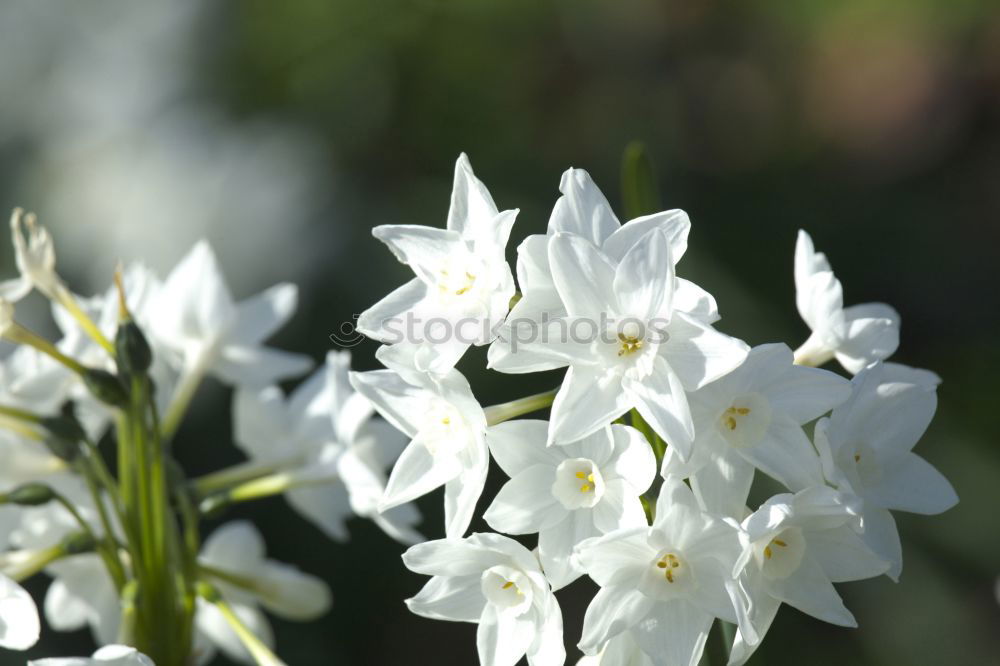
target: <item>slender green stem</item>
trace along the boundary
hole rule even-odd
[[[285,666],[283,662],[248,628],[214,587],[210,583],[203,581],[198,585],[198,595],[215,606],[220,612],[230,627],[253,658],[258,666]]]
[[[4,332],[3,337],[11,342],[28,345],[47,355],[77,374],[83,374],[87,370],[82,364],[62,353],[54,344],[19,324],[14,323]]]
[[[191,487],[198,496],[205,497],[211,494],[254,479],[272,474],[287,466],[280,462],[261,463],[256,461],[248,461],[209,474],[198,478],[191,481]]]
[[[101,490],[95,478],[85,469],[83,476],[98,513],[104,532],[104,539],[98,543],[98,547],[117,589],[121,591],[126,582],[125,568],[120,559],[117,545],[114,538],[114,531],[101,494]]]
[[[667,446],[663,440],[645,420],[637,410],[633,409],[630,413],[631,425],[638,430],[645,436],[651,447],[656,458],[657,466],[662,460]]]
[[[286,472],[281,472],[260,477],[232,487],[222,492],[210,495],[203,500],[199,508],[203,514],[216,510],[222,507],[242,502],[266,498],[282,494],[294,488],[328,484],[334,479],[330,477],[316,477],[302,478]]]
[[[53,297],[77,322],[88,336],[103,348],[113,357],[115,351],[113,345],[89,316],[80,307],[72,293],[60,283],[56,288]]]
[[[530,413],[551,406],[557,393],[558,389],[548,391],[512,401],[488,407],[484,411],[489,425],[495,425],[522,415]]]
[[[171,440],[180,425],[194,396],[198,389],[208,369],[209,364],[214,356],[214,347],[202,352],[199,358],[183,373],[180,381],[175,390],[170,403],[164,416],[161,428],[161,434],[164,440]]]
[[[40,424],[42,420],[42,416],[31,411],[12,406],[0,405],[0,416],[3,416],[22,421],[35,424]]]
[[[4,415],[0,415],[0,426],[6,429],[16,433],[28,439],[39,442],[44,441],[45,437],[41,432],[22,420],[9,417]]]

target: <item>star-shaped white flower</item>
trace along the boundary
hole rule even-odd
[[[794,491],[824,483],[820,461],[802,426],[818,418],[846,400],[851,394],[850,383],[832,372],[794,365],[791,351],[783,343],[755,346],[740,367],[687,396],[696,434],[691,459],[685,464],[671,446],[663,461],[663,474],[691,479],[691,486],[708,511],[741,519],[756,468],[763,471]]]
[[[577,556],[587,573],[601,588],[586,612],[580,648],[585,654],[596,655],[608,641],[627,631],[655,666],[694,666],[700,659],[709,630],[715,618],[735,623],[736,615],[730,595],[733,568],[739,553],[738,531],[735,525],[712,517],[701,510],[689,488],[678,479],[665,479],[658,499],[653,527],[621,530],[580,543]]]
[[[493,529],[510,534],[539,533],[539,559],[552,588],[557,590],[577,579],[584,572],[572,556],[575,546],[583,540],[619,529],[648,525],[639,496],[648,489],[655,475],[655,459],[649,444],[639,432],[627,426],[615,425],[603,428],[578,442],[558,447],[546,447],[548,422],[535,420],[519,420],[502,423],[487,430],[487,441],[494,458],[510,479],[500,491],[483,516]]]
[[[150,306],[150,325],[147,332],[161,348],[171,352],[185,375],[211,374],[231,385],[259,387],[302,374],[313,365],[308,357],[263,346],[264,341],[288,321],[297,306],[297,287],[287,283],[280,284],[239,303],[235,302],[226,284],[215,256],[207,242],[201,240],[179,263],[166,279],[154,305]]]
[[[399,346],[381,348],[376,356],[392,369],[350,374],[350,380],[355,389],[369,400],[384,418],[411,439],[392,469],[378,510],[385,511],[411,501],[444,485],[446,535],[456,538],[463,536],[470,524],[487,476],[489,456],[485,439],[486,418],[465,377],[454,368],[443,374],[420,372],[412,367],[412,347],[400,353]]]
[[[812,334],[795,353],[797,362],[808,365],[819,366],[834,358],[853,375],[873,362],[888,358],[898,348],[900,320],[898,313],[890,306],[880,303],[870,303],[844,308],[841,283],[835,276],[825,254],[816,252],[811,237],[800,229],[796,245],[794,267],[797,308],[802,318],[810,327]]]
[[[574,234],[591,242],[614,261],[620,260],[652,229],[661,229],[667,237],[673,263],[678,262],[686,251],[690,222],[685,211],[675,209],[640,217],[621,225],[604,195],[585,170],[572,168],[563,173],[560,185],[562,195],[555,204],[548,225],[547,233],[528,236],[518,248],[517,274],[521,297],[509,314],[506,325],[489,350],[489,367],[502,372],[515,373],[536,372],[566,365],[538,346],[545,344],[533,333],[542,329],[545,322],[566,315],[566,310],[555,283],[549,258],[549,238],[558,233]],[[698,286],[680,277],[675,277],[673,308],[710,324],[719,319],[714,298]]]
[[[581,236],[559,232],[549,239],[549,259],[556,288],[567,310],[567,318],[552,323],[563,331],[551,331],[546,343],[537,352],[570,366],[552,406],[549,442],[563,444],[581,439],[633,408],[671,445],[677,447],[685,458],[690,454],[694,431],[685,392],[695,390],[740,365],[749,350],[743,342],[715,331],[707,324],[672,308],[676,284],[669,240],[663,229],[653,228],[616,261]]]
[[[37,223],[35,216],[31,213],[25,214],[21,208],[15,208],[10,219],[10,224],[15,252],[15,262],[19,272],[19,277],[0,282],[0,298],[11,301],[21,300],[34,288],[51,298],[62,283],[55,271],[56,258],[52,239],[47,229]]]
[[[732,573],[739,579],[739,626],[729,660],[730,666],[739,666],[747,661],[762,641],[783,602],[826,622],[849,627],[857,626],[854,617],[844,605],[833,584],[875,577],[885,573],[890,565],[870,551],[855,529],[856,517],[849,498],[827,486],[807,489],[796,494],[775,495],[742,522],[741,538],[743,552]]]
[[[292,488],[284,494],[295,508],[332,538],[342,541],[348,538],[345,522],[352,515],[370,518],[392,537],[411,544],[421,539],[412,527],[420,518],[414,506],[404,505],[383,514],[378,512],[377,505],[384,492],[386,480],[385,472],[402,450],[405,440],[398,431],[380,419],[373,419],[372,403],[352,389],[349,383],[350,353],[330,352],[324,365],[286,397],[278,386],[255,390],[243,389],[236,393],[233,412],[235,439],[242,450],[256,462],[272,465],[289,477]]]
[[[820,454],[827,480],[840,490],[857,495],[862,501],[863,539],[873,551],[892,565],[887,574],[896,581],[902,569],[902,552],[898,531],[890,510],[932,515],[946,511],[959,501],[954,489],[941,473],[912,450],[931,422],[937,407],[936,377],[931,373],[894,364],[877,363],[855,375],[850,399],[816,424],[814,442]]]
[[[483,345],[493,340],[495,328],[502,324],[514,292],[513,276],[505,257],[505,248],[518,210],[499,211],[485,186],[474,175],[467,157],[462,153],[456,164],[454,184],[446,229],[412,225],[383,225],[373,229],[373,235],[386,244],[398,259],[412,268],[416,277],[384,298],[359,316],[357,327],[365,335],[385,343],[412,345],[418,349],[415,358],[418,368],[444,372],[452,367],[472,344]]]
[[[512,539],[494,534],[474,534],[465,539],[444,539],[412,546],[403,556],[404,564],[413,572],[434,576],[416,596],[405,602],[413,613],[433,619],[478,623],[477,645],[480,665],[485,666],[514,666],[526,654],[530,666],[561,666],[565,660],[561,610],[533,554]]]

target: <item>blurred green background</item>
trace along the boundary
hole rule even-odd
[[[993,587],[1000,570],[1000,450],[997,446],[1000,295],[1000,5],[994,0],[868,0],[722,3],[715,0],[464,0],[326,0],[135,3],[99,0],[82,4],[10,0],[0,7],[0,209],[27,206],[53,229],[63,270],[80,292],[104,290],[116,259],[142,259],[163,273],[201,236],[212,240],[237,296],[245,297],[281,279],[301,284],[300,312],[275,343],[322,358],[339,326],[409,277],[368,231],[381,222],[444,225],[454,158],[465,150],[501,208],[521,208],[509,254],[523,236],[543,231],[564,168],[587,168],[615,205],[620,200],[619,165],[625,143],[641,138],[651,151],[666,206],[684,208],[693,218],[692,248],[680,271],[715,294],[723,314],[721,328],[754,344],[781,339],[795,347],[807,334],[793,307],[792,263],[795,231],[804,226],[834,264],[849,304],[878,300],[893,304],[904,317],[899,360],[943,375],[938,416],[917,450],[949,476],[962,498],[959,506],[940,518],[900,516],[906,564],[899,585],[884,579],[840,586],[861,629],[839,630],[785,608],[753,663],[764,665],[1000,664],[1000,613]],[[251,517],[267,535],[270,554],[329,580],[336,604],[328,618],[302,626],[275,621],[279,651],[290,665],[475,664],[475,627],[412,617],[401,603],[424,583],[401,566],[398,547],[371,524],[355,520],[349,545],[328,542],[278,499],[234,511],[224,518]],[[240,459],[230,443],[229,393],[207,385],[179,439],[180,456],[194,475]],[[461,363],[482,403],[495,403],[556,385],[558,375],[523,378],[487,374],[481,353],[471,353]],[[592,587],[584,581],[561,593],[569,645],[575,644]],[[31,656],[90,653],[90,635],[46,632]],[[441,536],[440,493],[421,501],[428,536]],[[373,343],[354,348],[356,368],[374,368]],[[495,472],[481,508],[504,480]],[[4,653],[0,664],[23,664],[24,655]],[[9,248],[4,247],[4,276],[12,274]]]

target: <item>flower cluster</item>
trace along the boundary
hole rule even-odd
[[[278,664],[267,613],[302,622],[326,613],[332,597],[323,580],[266,557],[263,537],[250,522],[225,522],[203,540],[200,522],[206,516],[217,517],[230,504],[284,493],[292,506],[333,540],[347,540],[346,521],[353,516],[371,519],[393,538],[412,545],[422,537],[413,529],[419,517],[411,505],[380,513],[388,470],[406,443],[349,384],[349,355],[335,351],[287,397],[277,383],[310,371],[312,359],[266,346],[264,342],[292,316],[297,304],[296,286],[283,283],[241,302],[234,300],[208,244],[200,241],[162,281],[141,263],[120,268],[113,288],[91,299],[75,296],[57,272],[52,236],[31,216],[16,209],[11,220],[18,276],[0,283],[0,335],[17,345],[0,365],[0,647],[23,650],[37,642],[41,622],[35,603],[18,583],[42,571],[53,579],[41,605],[51,628],[66,631],[89,627],[101,648],[92,659],[41,660],[36,665],[102,664],[180,666],[209,662],[217,651],[248,664]],[[188,480],[172,453],[187,443],[174,436],[204,378],[213,377],[234,389],[233,431],[246,463]],[[16,321],[15,304],[34,290],[48,298],[62,339],[52,342]]]
[[[721,317],[712,294],[676,274],[688,242],[690,218],[680,209],[648,214],[622,224],[587,172],[572,168],[564,174],[546,233],[528,236],[517,248],[516,289],[504,253],[517,211],[500,211],[463,154],[458,160],[446,229],[401,225],[375,227],[374,233],[415,276],[359,317],[359,330],[384,344],[376,355],[387,369],[351,374],[351,383],[410,441],[393,467],[377,510],[389,510],[444,486],[446,538],[412,546],[403,557],[407,568],[433,577],[407,605],[424,617],[478,623],[478,657],[484,666],[512,666],[525,656],[533,666],[564,664],[562,617],[554,592],[587,575],[601,588],[587,608],[579,647],[585,655],[580,664],[690,666],[698,663],[714,621],[735,625],[729,664],[743,664],[761,643],[782,603],[837,626],[856,625],[833,584],[900,573],[903,559],[892,511],[938,514],[958,502],[949,483],[912,450],[935,414],[938,379],[933,373],[886,362],[898,345],[899,315],[886,304],[844,307],[841,284],[805,232],[799,234],[794,263],[797,308],[812,334],[795,352],[780,342],[753,347],[713,327]],[[566,369],[561,385],[551,392],[483,409],[455,364],[471,345],[488,345],[489,368],[506,374]],[[509,478],[482,516],[499,534],[467,533],[482,494],[491,457]],[[784,491],[748,508],[754,480],[766,477],[759,487]],[[399,337],[401,320],[426,322],[424,328]],[[835,359],[852,378],[816,367]],[[550,407],[548,420],[514,419]],[[510,537],[538,534],[532,550]],[[457,334],[465,330],[484,331],[479,337]]]

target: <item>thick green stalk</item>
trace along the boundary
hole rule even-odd
[[[487,407],[484,411],[489,425],[493,425],[551,406],[557,393],[558,389],[548,391],[505,403]]]

